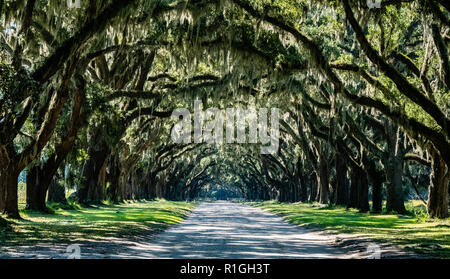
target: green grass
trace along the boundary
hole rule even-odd
[[[418,201],[407,202],[406,206],[410,214],[406,215],[382,214],[360,213],[356,210],[348,210],[344,207],[337,207],[329,206],[321,208],[316,205],[301,203],[289,204],[270,201],[268,202],[261,202],[249,203],[252,205],[283,216],[288,222],[299,225],[328,231],[334,233],[347,233],[356,234],[376,240],[392,243],[402,248],[429,255],[435,257],[450,258],[450,219],[442,220],[432,220],[427,218],[424,212],[424,205]]]
[[[83,208],[73,205],[65,209],[54,204],[50,205],[55,214],[44,214],[37,212],[21,210],[22,220],[9,220],[11,229],[0,231],[0,246],[32,245],[39,243],[65,243],[75,241],[100,240],[109,237],[130,237],[142,234],[157,233],[171,225],[176,224],[183,220],[191,210],[195,207],[195,203],[165,201],[164,199],[155,201],[123,203],[118,205],[101,205],[90,208]]]

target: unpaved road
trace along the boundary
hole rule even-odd
[[[331,245],[332,237],[321,234],[307,231],[297,226],[289,224],[278,216],[250,206],[226,202],[215,202],[213,203],[204,203],[197,207],[189,217],[182,223],[157,236],[154,242],[148,245],[146,257],[151,258],[275,258],[344,258],[349,256]]]
[[[181,223],[156,236],[139,236],[132,240],[128,239],[110,239],[99,241],[90,241],[86,243],[79,243],[81,258],[187,258],[191,259],[200,258],[220,258],[224,259],[255,258],[346,258],[360,257],[346,252],[332,245],[334,237],[324,234],[310,231],[294,225],[289,224],[280,217],[257,208],[245,205],[227,202],[202,203]],[[0,258],[67,258],[70,254],[74,255],[76,248],[67,253],[67,246],[60,245],[39,245],[31,247],[14,247],[0,253]]]

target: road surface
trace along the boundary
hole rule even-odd
[[[220,201],[212,203],[204,203],[197,207],[185,221],[178,225],[157,236],[153,243],[147,246],[146,258],[273,258],[344,258],[349,256],[331,245],[332,237],[309,231],[288,223],[280,217],[257,208],[246,205]]]

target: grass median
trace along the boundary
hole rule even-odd
[[[252,202],[251,205],[258,207],[283,216],[288,222],[310,228],[324,230],[334,233],[349,233],[379,241],[383,241],[391,243],[401,248],[410,250],[419,253],[441,258],[450,258],[450,219],[442,220],[429,219],[426,214],[424,205],[417,201],[411,201],[406,203],[407,210],[411,213],[407,215],[399,215],[383,213],[378,214],[368,213],[359,213],[357,210],[349,209],[339,206],[328,206],[322,207],[316,204],[300,203],[280,203],[272,201],[265,202]]]
[[[146,234],[159,233],[171,225],[181,222],[195,206],[196,203],[176,202],[161,200],[141,202],[130,202],[114,205],[105,204],[84,208],[77,206],[67,209],[56,204],[50,205],[50,208],[54,210],[54,214],[44,214],[32,211],[21,210],[22,220],[8,220],[9,224],[8,228],[0,230],[0,247],[17,246],[28,246],[40,243],[67,243],[75,240],[80,241],[100,240],[112,237],[126,238]]]

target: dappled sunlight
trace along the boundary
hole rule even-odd
[[[318,229],[324,229],[336,233],[351,233],[381,241],[396,244],[404,248],[412,249],[417,252],[420,252],[420,248],[415,247],[422,243],[434,243],[440,245],[441,249],[437,249],[426,252],[439,256],[450,256],[450,220],[444,220],[438,221],[430,220],[424,221],[414,216],[404,215],[359,213],[355,210],[348,210],[342,207],[337,207],[329,209],[323,208],[313,207],[309,204],[295,203],[297,204],[291,204],[268,202],[254,204],[274,213],[281,214],[285,219],[291,223]]]
[[[55,214],[44,214],[32,211],[23,211],[23,215],[24,219],[13,223],[13,231],[3,233],[0,237],[2,241],[2,249],[9,249],[6,247],[29,245],[39,245],[61,243],[70,243],[73,241],[81,242],[88,241],[96,241],[111,237],[132,237],[135,235],[146,234],[150,235],[161,231],[168,226],[174,224],[179,223],[195,205],[182,202],[168,202],[154,201],[156,202],[134,203],[115,205],[103,205],[90,208],[84,208],[80,210],[65,210],[61,209],[57,210]]]
[[[309,232],[288,224],[276,216],[248,206],[223,202],[205,203],[199,206],[185,221],[156,237],[154,241],[143,246],[133,248],[135,257],[140,258],[263,258],[326,258],[349,257],[330,245],[331,239],[326,236],[320,236],[315,233]]]

